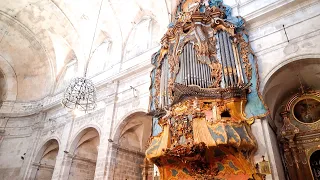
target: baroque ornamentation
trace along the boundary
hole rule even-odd
[[[159,134],[152,137],[146,152],[146,157],[158,166],[162,179],[220,179],[238,179],[261,178],[252,163],[253,154],[257,147],[256,141],[251,132],[250,125],[253,121],[247,117],[245,111],[252,82],[253,71],[252,66],[253,58],[243,27],[243,19],[239,17],[231,17],[231,9],[219,0],[211,0],[207,2],[194,0],[182,0],[177,8],[176,19],[170,24],[166,33],[161,40],[162,47],[157,54],[152,57],[154,68],[151,73],[150,100],[150,113],[153,117],[154,124],[160,125],[153,129],[160,129]]]
[[[319,91],[308,91],[303,93],[298,93],[292,96],[285,105],[283,112],[281,112],[282,119],[283,121],[283,125],[280,131],[281,133],[280,143],[283,148],[283,154],[290,179],[312,179],[312,173],[309,169],[314,167],[310,167],[308,161],[311,161],[311,150],[319,149],[319,136],[320,132],[319,123],[318,119],[319,119],[320,106],[319,105],[320,95]]]

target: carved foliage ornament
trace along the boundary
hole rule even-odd
[[[181,54],[183,49],[187,43],[192,43],[195,51],[198,62],[204,64],[210,68],[210,83],[208,87],[215,88],[221,88],[223,87],[221,83],[225,83],[224,87],[229,86],[238,86],[248,82],[252,76],[252,68],[249,59],[249,55],[253,53],[250,49],[249,43],[242,37],[241,33],[235,32],[235,25],[222,18],[224,18],[224,11],[216,7],[206,7],[206,11],[202,14],[198,8],[194,8],[192,12],[187,12],[181,11],[177,17],[176,23],[169,27],[168,31],[164,36],[161,41],[162,46],[157,61],[155,81],[155,89],[156,93],[155,100],[155,106],[159,108],[159,98],[164,94],[160,94],[160,80],[162,65],[165,58],[168,58],[169,70],[168,89],[167,87],[166,94],[172,103],[173,100],[173,95],[174,85],[176,81],[177,75],[181,69],[181,63],[179,57]],[[223,36],[219,41],[218,33],[222,31],[226,32],[226,36]],[[242,74],[245,74],[247,81],[245,81]],[[221,44],[220,49],[216,44]],[[225,49],[221,49],[222,46],[227,48]],[[228,47],[228,42],[230,47]]]

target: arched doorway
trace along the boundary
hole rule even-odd
[[[145,152],[148,140],[151,134],[151,130],[152,122],[151,117],[146,115],[146,113],[142,112],[138,112],[132,114],[125,119],[121,124],[117,130],[114,140],[114,144],[113,149],[116,151],[114,161],[113,177],[109,177],[112,179],[124,179],[136,180],[147,179],[147,176],[153,175],[149,173],[150,171],[150,165],[145,159]]]
[[[310,157],[310,164],[311,170],[313,174],[314,180],[320,180],[320,150],[318,150],[314,152]]]
[[[271,77],[268,80],[264,88],[263,93],[264,100],[269,108],[270,112],[268,119],[269,124],[277,135],[278,145],[280,155],[284,169],[286,178],[291,180],[306,179],[312,179],[312,175],[308,163],[308,155],[306,149],[317,147],[319,145],[311,140],[318,137],[320,130],[316,124],[317,118],[313,118],[313,115],[319,116],[319,100],[320,84],[318,83],[320,79],[320,59],[302,59],[286,64],[273,73]],[[314,114],[309,114],[311,107]],[[281,163],[276,161],[276,166]]]
[[[44,145],[40,150],[38,153],[39,153],[34,164],[37,168],[34,179],[37,180],[50,180],[52,177],[55,165],[56,159],[56,157],[59,151],[59,145],[57,140],[53,139],[52,139],[45,143]]]
[[[96,129],[92,128],[88,128],[79,133],[78,135],[75,139],[72,145],[72,148],[70,153],[72,154],[72,161],[69,173],[68,179],[71,180],[89,180],[94,179],[97,158],[98,152],[98,147],[100,143],[99,133],[98,133]]]

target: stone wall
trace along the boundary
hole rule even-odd
[[[116,149],[117,153],[115,157],[115,164],[114,175],[114,180],[141,180],[142,178],[142,169],[143,161],[145,157],[143,153],[128,149],[125,149],[124,147],[120,147]]]
[[[115,65],[110,70],[98,74],[92,77],[98,92],[98,105],[95,111],[84,114],[77,114],[74,118],[72,113],[61,107],[60,102],[62,93],[55,94],[38,101],[28,102],[5,101],[0,110],[0,179],[8,180],[21,179],[34,179],[37,168],[34,164],[41,149],[50,139],[56,139],[59,144],[59,150],[53,172],[52,180],[65,179],[75,171],[90,175],[81,177],[89,179],[128,179],[142,179],[141,168],[144,157],[141,151],[127,149],[117,144],[125,124],[130,123],[130,116],[138,112],[147,112],[149,103],[149,86],[150,80],[149,73],[152,68],[150,61],[151,54],[158,49],[154,48],[137,57]],[[234,13],[240,13],[248,22],[248,30],[252,47],[258,62],[261,82],[260,87],[261,93],[269,78],[283,65],[295,60],[307,58],[320,57],[320,2],[315,0],[299,1],[288,1],[282,0],[276,1],[254,0],[243,2],[239,9],[234,6]],[[266,156],[266,160],[270,161],[273,175],[268,175],[267,179],[283,179],[283,172],[280,164],[275,137],[266,120],[267,119],[256,120],[252,128],[259,145],[255,161],[259,162],[262,155]],[[88,164],[76,159],[72,151],[74,141],[88,128],[95,128],[99,134],[99,140],[98,153],[95,161]],[[285,25],[289,41],[288,42],[282,25]],[[149,137],[146,133],[143,137]]]

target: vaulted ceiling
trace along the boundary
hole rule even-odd
[[[14,77],[16,81],[16,85],[8,86],[8,90],[15,90],[9,88],[16,88],[16,100],[21,101],[39,100],[47,95],[52,94],[58,80],[57,78],[65,65],[72,60],[77,60],[78,75],[83,75],[84,67],[89,55],[93,38],[95,33],[94,43],[91,52],[107,39],[112,41],[113,51],[113,59],[121,59],[126,42],[133,28],[145,17],[150,17],[160,25],[160,34],[164,33],[169,20],[172,3],[170,0],[132,0],[128,1],[124,0],[56,0],[0,0],[0,66],[6,77]],[[3,67],[10,67],[12,73],[5,73],[9,70]],[[100,10],[100,15],[99,22],[96,21]],[[94,31],[97,24],[97,32]]]

